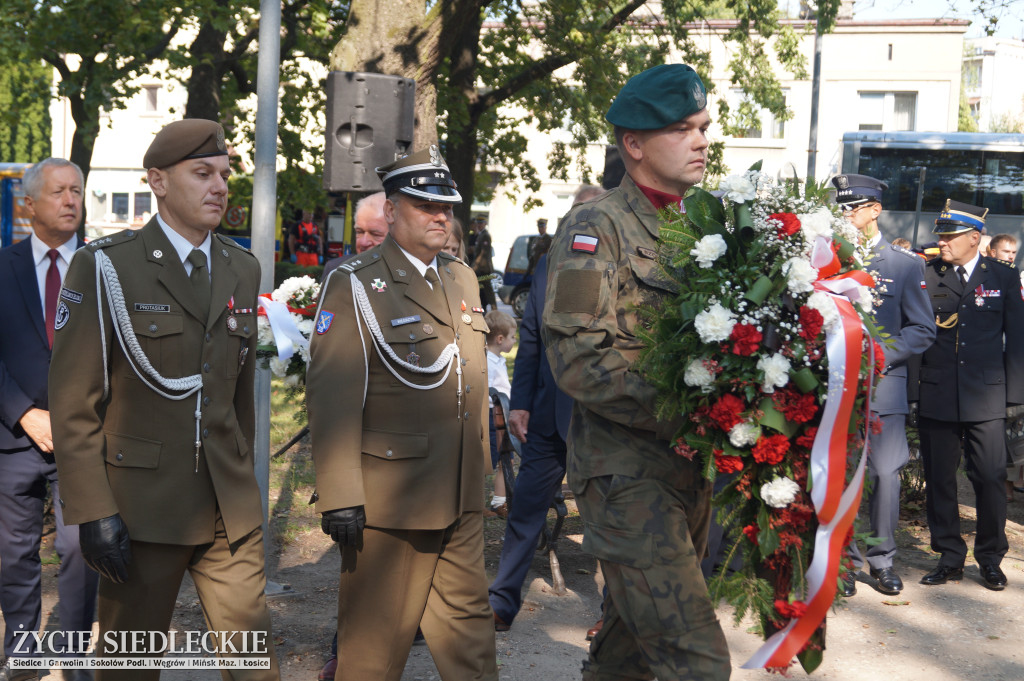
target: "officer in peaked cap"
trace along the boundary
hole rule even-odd
[[[1006,407],[1024,404],[1024,307],[1020,282],[1015,268],[978,252],[987,209],[948,199],[932,230],[937,235],[941,255],[926,266],[925,281],[938,328],[935,343],[923,354],[920,378],[920,431],[926,486],[927,515],[933,550],[940,554],[937,567],[922,578],[923,584],[934,585],[961,579],[968,548],[961,535],[957,493],[957,470],[961,455],[961,440],[977,502],[977,529],[973,554],[980,568],[983,585],[1001,591],[1008,582],[999,565],[1008,548],[1005,531],[1006,511],[1006,446],[1004,424]]]
[[[226,209],[229,166],[222,127],[211,120],[184,120],[169,124],[156,135],[144,157],[148,183],[156,198],[158,211],[145,227],[94,240],[76,254],[65,279],[50,376],[50,403],[61,484],[59,501],[67,521],[79,525],[83,557],[100,575],[98,656],[160,655],[162,650],[121,650],[122,632],[167,631],[185,570],[190,573],[212,631],[251,632],[263,642],[249,647],[255,657],[271,659],[269,669],[231,670],[231,679],[278,679],[266,602],[261,497],[253,469],[256,303],[261,270],[255,257],[230,239],[213,234]],[[97,678],[156,679],[160,670],[101,670]],[[224,648],[246,649],[239,632]]]
[[[835,200],[843,207],[845,217],[858,229],[865,244],[871,251],[869,268],[877,273],[876,282],[882,303],[875,311],[876,322],[890,335],[891,343],[885,347],[886,370],[875,391],[871,406],[881,424],[880,432],[870,434],[867,474],[872,481],[868,506],[872,535],[879,540],[866,548],[866,560],[878,590],[887,595],[900,594],[904,584],[895,569],[893,561],[896,551],[894,533],[898,524],[900,493],[900,471],[910,458],[905,429],[906,416],[909,412],[907,384],[910,362],[931,346],[935,337],[935,327],[927,293],[923,288],[924,262],[910,251],[891,245],[879,230],[878,219],[882,211],[882,199],[886,184],[867,175],[847,174],[831,178],[836,190]],[[843,592],[848,598],[856,592],[854,572],[844,577]],[[853,540],[849,547],[855,567],[859,569],[865,561]]]
[[[702,180],[707,160],[709,116],[704,85],[694,70],[684,64],[664,64],[635,75],[625,84],[607,112],[626,171],[619,186],[591,202],[575,206],[561,221],[548,254],[548,290],[543,317],[544,344],[559,387],[574,400],[568,444],[567,475],[586,526],[585,549],[599,558],[608,589],[604,604],[604,625],[593,639],[582,679],[638,678],[728,680],[731,669],[726,641],[706,589],[699,563],[705,552],[711,516],[711,488],[695,462],[672,454],[672,441],[683,420],[657,421],[654,388],[631,369],[642,349],[638,308],[668,305],[676,294],[658,278],[659,209],[679,206],[683,195]]]
[[[487,330],[472,269],[442,251],[452,228],[452,207],[462,199],[436,146],[377,169],[388,197],[383,208],[390,232],[381,244],[340,265],[329,276],[323,290],[312,342],[306,392],[316,478],[315,510],[322,515],[322,529],[339,544],[340,556],[337,678],[358,681],[398,681],[419,626],[443,679],[497,681],[493,624],[483,560],[483,468],[487,443],[487,366],[483,341]]]

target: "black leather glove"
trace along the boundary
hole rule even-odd
[[[324,533],[330,535],[333,540],[343,546],[356,546],[361,539],[362,531],[366,523],[365,511],[363,506],[354,507],[327,511],[322,514],[322,529]]]
[[[79,524],[79,540],[84,560],[87,565],[102,576],[116,583],[124,583],[127,579],[127,569],[131,559],[131,550],[128,529],[118,514],[108,517]]]
[[[919,428],[919,401],[912,401],[908,403],[909,411],[907,418],[907,425],[913,428]]]

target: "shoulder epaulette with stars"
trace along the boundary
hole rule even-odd
[[[123,229],[125,230],[90,241],[85,247],[93,251],[129,241],[136,237],[137,231],[130,229]]]
[[[243,246],[232,238],[228,236],[220,234],[213,235],[223,244],[232,246],[244,252],[254,255],[250,249]]]
[[[348,260],[337,267],[336,269],[347,273],[351,273],[379,261],[381,257],[379,252],[373,252],[372,254],[367,253]]]
[[[996,263],[1002,265],[1011,269],[1016,269],[1015,263],[992,257],[988,258]]]

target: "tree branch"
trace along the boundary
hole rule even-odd
[[[535,81],[550,75],[558,69],[576,61],[578,57],[567,53],[549,55],[535,62],[519,73],[513,76],[503,85],[474,97],[469,107],[471,115],[474,119],[484,112],[511,98]],[[644,4],[647,0],[630,0],[623,7],[604,22],[595,34],[604,35],[621,26],[635,10]]]

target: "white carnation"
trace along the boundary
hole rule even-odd
[[[832,215],[825,207],[820,207],[810,213],[800,214],[797,216],[801,224],[801,229],[807,242],[811,243],[819,236],[831,238],[833,233],[832,222]]]
[[[832,300],[830,295],[822,291],[815,291],[809,297],[806,303],[807,307],[816,310],[822,315],[824,328],[829,329],[839,321],[839,315],[835,304]]]
[[[271,293],[272,300],[286,304],[293,302],[293,298],[297,297],[301,299],[304,295],[308,296],[310,301],[318,295],[320,286],[318,282],[313,278],[307,275],[299,277],[292,277],[283,281],[281,286]]]
[[[862,285],[858,285],[854,292],[850,292],[848,295],[853,301],[863,312],[868,313],[873,312],[873,297],[871,289]]]
[[[778,477],[762,485],[760,492],[762,500],[768,505],[774,508],[783,508],[795,500],[800,488],[796,482],[786,477]]]
[[[711,268],[713,263],[727,251],[725,239],[720,234],[712,234],[705,236],[696,243],[694,248],[690,251],[690,255],[694,256],[698,264],[703,268]]]
[[[735,425],[729,432],[728,436],[731,444],[736,447],[743,447],[750,446],[756,443],[761,434],[761,428],[753,423],[745,421]]]
[[[684,381],[688,386],[706,388],[710,386],[714,379],[714,374],[709,368],[704,359],[695,359],[690,362],[684,373]]]
[[[746,175],[730,175],[721,181],[719,188],[729,200],[735,203],[741,203],[752,200],[756,197],[756,187]]]
[[[707,343],[724,341],[728,339],[736,322],[736,316],[729,310],[716,303],[707,310],[698,313],[695,319],[695,326],[702,342]]]
[[[264,316],[259,316],[257,320],[258,333],[257,344],[261,346],[274,346],[275,344],[273,333],[268,319]]]
[[[811,292],[813,289],[813,283],[818,279],[818,271],[805,258],[795,257],[787,261],[782,268],[783,273],[787,276],[787,280],[789,291],[795,294]]]
[[[299,332],[306,338],[309,338],[313,332],[314,326],[313,320],[293,314],[293,319]]]
[[[269,366],[273,375],[279,378],[285,378],[290,361],[290,359],[286,360],[281,360],[278,356],[274,356],[269,359]]]
[[[298,387],[301,383],[301,376],[298,374],[293,374],[284,377],[283,382],[285,386],[290,387]]]
[[[757,363],[757,369],[764,373],[764,379],[762,387],[763,392],[768,393],[774,392],[774,389],[784,387],[789,381],[789,372],[791,368],[790,361],[780,353],[776,353],[770,356],[764,356],[759,359]]]

